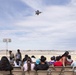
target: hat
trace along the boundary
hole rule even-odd
[[[36,64],[39,64],[40,63],[40,59],[37,59],[36,62]]]

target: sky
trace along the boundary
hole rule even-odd
[[[3,39],[7,38],[8,40],[10,37],[11,41],[12,42],[8,42],[8,49],[15,50],[19,49],[24,50],[76,50],[76,18],[76,0],[0,0],[0,50],[2,50],[6,49],[6,42],[3,42]],[[42,12],[41,14],[37,15],[35,13],[36,10],[38,10]]]

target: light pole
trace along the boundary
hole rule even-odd
[[[8,42],[11,42],[11,39],[9,38],[4,38],[3,41],[4,42],[6,43],[6,54],[7,56],[8,48]]]

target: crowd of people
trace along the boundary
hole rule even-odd
[[[37,58],[33,55],[30,57],[27,53],[23,59],[22,60],[22,55],[19,49],[18,48],[16,55],[13,54],[12,51],[9,51],[9,59],[5,56],[2,57],[0,63],[0,70],[2,71],[3,70],[8,71],[9,69],[10,73],[12,69],[13,71],[13,67],[22,67],[22,68],[24,71],[37,70],[35,71],[40,70],[48,70],[50,65],[55,66],[64,66],[69,65],[73,67],[76,67],[76,61],[73,61],[71,57],[71,56],[68,51],[65,51],[64,54],[63,54],[60,56],[53,56],[50,58],[50,62],[49,60],[48,62],[46,57],[42,55],[39,59],[35,59]]]

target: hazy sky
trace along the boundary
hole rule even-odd
[[[76,48],[76,0],[0,0],[0,50],[2,49],[6,49],[6,43],[3,42],[3,39],[6,38],[11,38],[12,42],[7,44],[9,49],[13,49],[15,50],[19,48],[19,49],[23,50],[32,49],[30,50],[37,49],[35,50],[42,49],[40,50],[45,49],[43,50],[49,49],[49,50],[53,49],[62,50],[66,49],[71,50],[73,49],[74,51]],[[39,16],[35,15],[35,11],[37,10],[40,10],[42,12]]]

